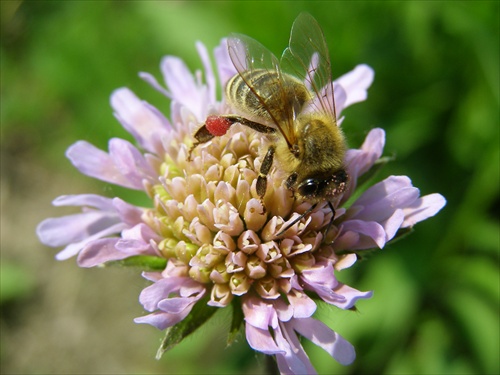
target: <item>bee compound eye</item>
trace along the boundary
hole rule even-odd
[[[311,196],[315,194],[317,192],[318,188],[318,182],[314,179],[308,179],[303,182],[300,185],[298,189],[299,193],[303,196]]]

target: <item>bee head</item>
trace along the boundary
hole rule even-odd
[[[333,174],[312,176],[309,176],[301,181],[297,181],[297,174],[293,173],[287,180],[286,184],[289,189],[294,190],[301,196],[308,200],[315,201],[323,199],[330,199],[345,191],[348,178],[348,174],[342,168]]]

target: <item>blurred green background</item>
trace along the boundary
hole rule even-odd
[[[440,192],[449,202],[440,214],[418,225],[411,236],[386,248],[338,276],[341,280],[361,290],[375,290],[373,299],[360,302],[356,313],[322,306],[317,315],[356,346],[356,363],[344,368],[310,343],[304,343],[318,372],[350,374],[499,374],[499,99],[499,1],[442,2],[342,2],[288,1],[278,2],[98,1],[1,1],[1,19],[1,372],[6,374],[231,373],[265,373],[265,359],[249,350],[243,336],[231,348],[225,348],[226,316],[219,312],[202,330],[165,355],[160,362],[153,359],[163,333],[151,327],[133,324],[132,318],[144,314],[136,298],[147,284],[134,269],[78,269],[73,260],[57,263],[52,257],[57,251],[43,247],[34,235],[35,227],[43,218],[75,211],[52,208],[49,202],[58,195],[91,192],[144,203],[143,196],[81,176],[64,157],[65,148],[80,138],[106,149],[109,137],[130,138],[113,117],[108,97],[115,88],[127,86],[168,114],[169,103],[136,75],[143,70],[160,77],[159,62],[166,53],[182,57],[192,70],[202,68],[193,43],[201,39],[210,50],[232,31],[250,35],[278,54],[285,48],[292,22],[300,11],[308,10],[322,24],[330,49],[335,77],[364,62],[375,68],[376,76],[367,101],[349,108],[343,125],[351,146],[357,148],[370,128],[383,127],[388,135],[385,154],[397,157],[382,173],[409,175],[423,194]]]

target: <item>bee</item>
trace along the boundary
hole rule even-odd
[[[293,23],[288,46],[279,60],[261,44],[248,36],[236,34],[227,40],[229,55],[238,73],[229,80],[226,86],[226,100],[236,114],[230,115],[209,116],[204,124],[194,135],[196,141],[191,150],[195,147],[225,133],[233,123],[239,123],[263,134],[270,145],[264,155],[256,184],[256,192],[262,200],[267,190],[267,176],[275,162],[287,175],[285,185],[299,199],[312,203],[311,207],[302,217],[312,211],[319,202],[327,201],[334,218],[335,212],[331,201],[345,191],[348,179],[344,164],[344,158],[347,148],[345,138],[337,122],[330,58],[324,35],[318,23],[310,14],[301,13]]]

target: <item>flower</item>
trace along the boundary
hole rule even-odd
[[[82,206],[82,213],[44,220],[36,230],[42,243],[52,247],[66,246],[56,257],[59,261],[75,256],[80,267],[91,267],[114,261],[140,257],[147,264],[156,260],[156,269],[142,274],[153,283],[140,293],[140,302],[149,314],[135,319],[136,323],[147,323],[161,330],[176,327],[186,335],[194,329],[183,325],[186,317],[195,314],[194,325],[199,326],[211,315],[197,310],[200,306],[216,309],[232,305],[242,312],[246,340],[253,349],[275,357],[281,373],[314,373],[314,369],[299,341],[299,334],[322,348],[341,364],[350,364],[356,356],[351,344],[313,316],[319,300],[343,309],[353,309],[357,300],[371,297],[372,293],[359,291],[340,282],[335,272],[354,265],[358,251],[384,247],[399,231],[436,214],[446,203],[439,193],[420,197],[420,193],[406,176],[391,176],[367,189],[351,202],[359,181],[381,160],[385,137],[383,129],[370,130],[361,148],[348,150],[345,160],[349,181],[346,191],[334,203],[335,217],[332,223],[332,212],[326,201],[297,221],[298,216],[312,208],[310,203],[297,201],[283,183],[287,179],[278,168],[269,173],[267,194],[260,200],[255,187],[262,160],[262,135],[236,123],[224,135],[196,148],[190,160],[188,153],[193,142],[193,134],[208,115],[229,113],[224,99],[218,101],[216,80],[207,49],[199,42],[197,48],[204,66],[205,84],[200,71],[192,75],[180,59],[168,55],[161,63],[166,89],[151,75],[142,72],[141,77],[171,100],[171,120],[167,119],[156,108],[141,100],[126,87],[112,93],[111,104],[120,123],[134,136],[139,148],[122,139],[110,139],[108,153],[80,140],[69,148],[66,155],[80,172],[100,180],[145,192],[151,200],[151,207],[137,207],[118,198],[113,199],[91,194],[58,197],[53,203],[58,206]],[[337,114],[349,105],[364,100],[373,79],[372,68],[361,65],[335,81]],[[236,73],[223,42],[215,49],[216,68],[222,86]],[[172,344],[167,336],[166,343],[160,352]]]

